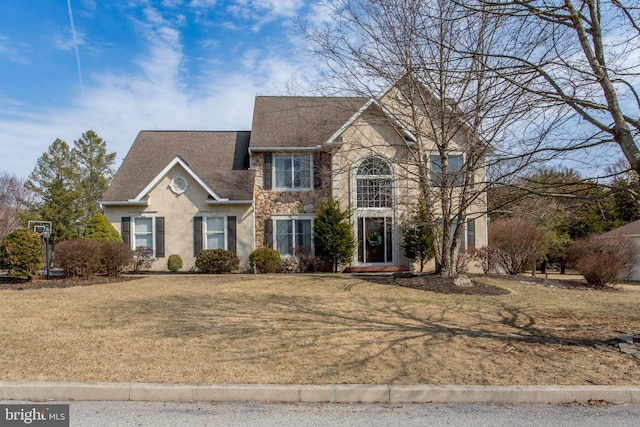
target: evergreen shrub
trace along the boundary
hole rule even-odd
[[[239,268],[239,258],[234,252],[222,249],[215,249],[211,250],[203,250],[197,254],[195,265],[199,269],[205,273],[229,273],[235,271]]]
[[[250,255],[249,258],[250,263],[258,273],[272,273],[276,272],[281,262],[281,256],[276,250],[266,247],[256,248]]]

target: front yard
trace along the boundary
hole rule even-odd
[[[640,361],[609,343],[617,335],[640,333],[640,285],[619,285],[616,292],[555,288],[497,278],[483,278],[479,280],[511,291],[505,295],[465,295],[443,294],[371,282],[345,275],[158,275],[124,282],[80,287],[0,291],[0,381],[43,380],[191,383],[272,383],[487,384],[495,385],[558,384],[640,385]]]

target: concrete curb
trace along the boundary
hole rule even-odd
[[[0,400],[43,401],[95,400],[114,401],[213,401],[220,402],[243,401],[281,402],[352,403],[474,403],[554,404],[575,402],[602,401],[614,403],[640,403],[640,387],[632,386],[532,386],[396,385],[282,385],[260,384],[222,384],[202,385],[180,384],[78,382],[0,382]]]

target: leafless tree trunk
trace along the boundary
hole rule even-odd
[[[508,173],[497,167],[497,174],[510,173],[527,165],[535,157],[529,153],[522,155],[523,142],[542,139],[551,122],[544,122],[533,131],[526,126],[533,121],[540,122],[535,103],[536,99],[527,88],[532,83],[532,74],[517,69],[517,59],[497,54],[504,50],[505,35],[520,30],[509,27],[508,17],[492,14],[481,10],[473,11],[447,0],[341,0],[329,2],[327,6],[331,19],[323,26],[307,29],[307,35],[317,53],[326,60],[325,76],[327,81],[336,82],[337,88],[365,96],[377,96],[393,85],[398,88],[397,103],[381,116],[388,120],[388,125],[402,132],[403,125],[413,137],[406,139],[407,156],[395,162],[397,167],[416,179],[414,183],[431,214],[431,225],[437,232],[436,262],[439,273],[444,276],[457,275],[456,260],[461,241],[463,225],[468,218],[486,213],[486,190],[489,182],[485,180],[485,171],[494,166],[493,159],[509,159]],[[530,46],[523,46],[514,57],[530,55]],[[462,154],[463,165],[453,162],[452,154]]]
[[[511,37],[513,49],[507,49],[500,55],[517,61],[517,67],[510,71],[530,73],[535,82],[526,87],[547,103],[550,108],[563,107],[573,113],[575,124],[588,123],[595,131],[586,137],[576,132],[571,139],[571,144],[562,149],[588,149],[592,151],[593,146],[616,143],[632,169],[640,173],[640,152],[637,139],[640,131],[640,99],[637,88],[640,77],[640,7],[637,2],[618,0],[486,0],[468,1],[459,1],[473,13],[491,13],[506,19],[510,26],[516,26],[522,29],[522,37]],[[516,47],[533,43],[537,46],[530,55],[522,56]],[[509,73],[505,72],[503,77],[510,79]]]
[[[25,211],[24,203],[32,198],[29,191],[24,186],[24,180],[5,172],[0,174],[0,240],[5,236],[20,227],[20,214]]]

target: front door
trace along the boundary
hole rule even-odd
[[[393,261],[392,257],[391,218],[387,217],[358,218],[358,261],[364,263],[390,263]]]

